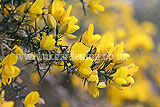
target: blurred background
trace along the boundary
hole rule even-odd
[[[38,90],[42,98],[44,98],[46,104],[41,107],[160,107],[160,51],[160,38],[159,34],[160,22],[160,12],[159,14],[160,6],[160,0],[101,0],[100,4],[105,7],[105,12],[95,15],[89,11],[89,10],[86,6],[86,17],[84,14],[81,3],[77,0],[67,0],[67,2],[73,6],[72,10],[72,14],[79,20],[78,25],[82,28],[74,34],[80,37],[88,27],[90,23],[93,23],[95,27],[95,33],[98,33],[102,35],[106,34],[112,36],[116,44],[120,43],[122,40],[125,44],[125,51],[129,53],[131,57],[127,63],[129,64],[133,61],[139,67],[139,71],[134,75],[135,80],[135,84],[122,90],[119,90],[114,87],[115,86],[109,85],[104,89],[100,89],[100,96],[96,99],[91,97],[87,92],[87,87],[83,87],[82,82],[79,78],[70,75],[68,80],[65,72],[59,72],[63,69],[53,66],[50,74],[52,75],[48,74],[41,84],[38,84],[39,79],[38,74],[31,72],[35,70],[31,65],[25,66],[24,74],[20,77],[23,79],[24,84],[28,84],[29,86],[25,92],[26,94],[32,90]],[[71,44],[79,40],[79,38],[75,40],[69,40],[64,38],[66,43],[70,43]],[[46,3],[46,7],[49,3],[49,0],[44,0]],[[17,107],[21,107],[17,101]],[[10,97],[7,99],[10,100]]]

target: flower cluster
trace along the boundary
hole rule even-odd
[[[27,89],[22,84],[23,82],[20,77],[23,75],[23,69],[21,70],[16,66],[18,59],[22,59],[23,62],[27,61],[29,62],[25,65],[29,64],[33,64],[35,67],[34,73],[31,77],[34,82],[42,82],[46,75],[51,72],[53,65],[55,70],[57,66],[58,68],[62,68],[62,72],[66,72],[68,80],[68,75],[75,76],[83,80],[84,86],[88,86],[88,91],[91,96],[95,98],[99,96],[99,88],[105,88],[109,84],[113,85],[117,88],[121,90],[125,87],[127,87],[134,83],[133,75],[138,71],[138,67],[133,63],[126,63],[130,57],[128,53],[124,51],[124,42],[118,43],[120,44],[115,43],[113,36],[105,34],[101,36],[100,34],[94,34],[94,25],[90,24],[87,30],[79,36],[74,33],[81,28],[77,24],[78,20],[75,16],[71,16],[72,5],[68,6],[66,2],[62,0],[55,0],[46,5],[45,0],[36,0],[32,1],[28,0],[22,1],[18,0],[5,2],[6,1],[2,0],[1,3],[1,13],[2,13],[0,25],[2,25],[0,28],[0,34],[5,35],[1,38],[0,36],[0,50],[1,59],[3,59],[0,63],[0,78],[3,84],[2,89],[0,96],[2,102],[5,102],[3,98],[5,91],[8,91],[7,87],[11,88],[10,94],[13,90],[16,94],[16,98],[19,98],[26,107],[35,107],[35,104],[41,105],[44,104],[44,100],[42,99],[37,91],[30,92],[26,97],[20,91]],[[98,14],[100,12],[104,12],[104,7],[98,3],[102,0],[89,0],[85,2],[82,0],[79,1],[83,4],[83,9],[85,13],[85,6],[87,6],[94,14]],[[79,40],[78,42],[71,44],[67,42],[66,37],[69,39],[74,39]],[[26,54],[33,58],[33,59],[26,57]],[[9,106],[13,107],[13,103]],[[9,102],[6,104],[10,104]]]

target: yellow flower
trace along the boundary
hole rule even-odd
[[[62,16],[65,11],[64,7],[66,4],[64,1],[60,0],[54,0],[50,6],[49,7],[49,13],[55,18],[57,22],[60,21],[60,20]]]
[[[7,84],[5,83],[10,84],[12,80],[12,78],[13,78],[18,76],[20,72],[20,69],[18,67],[14,66],[13,65],[17,63],[17,56],[14,56],[16,55],[12,53],[8,55],[3,59],[3,60],[1,64],[2,68],[1,66],[1,71],[3,71],[1,75],[2,77],[2,82],[5,86]]]
[[[113,38],[111,35],[104,35],[101,39],[100,43],[97,47],[97,52],[95,53],[104,54],[106,52],[111,53],[114,47],[114,43]]]
[[[53,35],[51,35],[43,37],[41,41],[40,40],[40,45],[42,49],[47,50],[54,50],[56,48],[55,45],[56,41],[53,39]]]
[[[40,78],[38,72],[34,73],[31,73],[30,76],[31,81],[35,84],[39,82],[40,80]]]
[[[29,9],[29,14],[32,15],[42,14],[44,12],[42,10],[44,6],[44,1],[42,0],[36,0],[31,6]]]
[[[68,8],[63,14],[60,20],[60,22],[62,25],[66,23],[68,23],[68,21],[72,18],[70,17],[69,16],[71,12],[72,7],[71,4]]]
[[[66,100],[62,100],[61,103],[61,107],[70,107],[70,105],[68,101]]]
[[[85,59],[87,52],[87,51],[90,49],[83,44],[84,43],[78,42],[74,44],[71,48],[71,57],[74,62],[75,66],[79,67],[80,65]]]
[[[89,0],[89,5],[88,6],[92,13],[93,11],[94,14],[98,14],[98,11],[103,12],[105,10],[103,6],[99,5],[99,2],[102,0]]]
[[[38,102],[40,94],[39,96],[39,93],[37,91],[33,91],[31,92],[25,97],[24,104],[26,107],[35,107],[35,104]]]
[[[69,38],[72,39],[74,39],[78,37],[71,34],[72,33],[73,33],[79,29],[80,27],[78,25],[74,25],[79,21],[73,16],[72,16],[68,23],[63,25],[62,26],[59,31],[59,33],[63,34]]]
[[[23,54],[23,50],[19,47],[17,46],[19,45],[14,45],[13,49],[11,50],[14,50],[15,53],[18,54],[22,55]]]
[[[93,24],[90,24],[88,30],[85,32],[84,33],[82,37],[82,41],[85,45],[90,46],[91,46],[97,41],[101,39],[101,36],[98,34],[93,35],[94,31],[94,27]]]
[[[124,42],[122,42],[116,46],[113,50],[111,56],[113,58],[110,58],[114,61],[112,62],[118,63],[122,63],[127,60],[129,60],[127,59],[131,56],[127,53],[123,53],[124,47]]]
[[[56,27],[56,21],[52,15],[50,14],[48,14],[47,17],[47,22],[49,26],[53,29],[57,28]]]
[[[133,63],[131,63],[128,67],[129,71],[128,75],[133,76],[138,70],[139,69],[138,66],[137,66]]]
[[[92,71],[92,69],[90,67],[92,66],[93,60],[91,57],[87,57],[84,61],[79,68],[78,72],[81,74],[79,75],[81,75],[85,78],[87,78],[91,75]]]
[[[116,73],[112,75],[113,77],[113,83],[118,89],[122,90],[123,85],[124,87],[129,86],[129,85],[134,83],[134,79],[130,76],[128,75],[129,71],[130,70],[126,67],[120,67],[116,72]]]

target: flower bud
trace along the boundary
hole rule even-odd
[[[56,27],[56,21],[52,15],[50,14],[48,14],[47,17],[47,22],[49,26],[53,29],[57,28]]]
[[[60,34],[64,34],[67,30],[68,28],[68,24],[64,24],[66,25],[63,25],[60,27],[59,32]]]

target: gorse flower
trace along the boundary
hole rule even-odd
[[[93,62],[93,59],[89,57],[87,57],[84,61],[84,63],[83,61],[79,68],[78,72],[82,77],[87,78],[91,75],[92,71],[92,69],[90,68]]]
[[[12,54],[7,55],[3,60],[1,63],[0,73],[1,72],[2,72],[1,77],[2,75],[2,82],[5,86],[7,84],[5,83],[10,84],[12,80],[12,78],[13,78],[18,76],[20,72],[20,69],[18,67],[14,66],[13,65],[17,63],[17,56],[15,54],[11,53]]]
[[[93,24],[90,24],[87,31],[85,31],[82,37],[82,41],[85,45],[90,46],[91,46],[96,42],[101,39],[101,36],[98,34],[93,34],[94,32],[94,28]]]
[[[47,50],[54,50],[56,48],[55,45],[56,41],[54,40],[53,35],[49,34],[51,35],[43,37],[41,41],[40,40],[40,45],[42,49]]]
[[[111,60],[112,58],[113,62],[118,63],[122,63],[127,60],[130,56],[128,53],[123,53],[124,47],[124,42],[122,42],[116,46],[113,50],[111,54]]]
[[[49,13],[57,20],[55,21],[60,21],[61,18],[65,11],[64,6],[67,4],[63,1],[61,0],[54,0],[50,6],[49,7]]]
[[[100,54],[104,54],[106,52],[111,53],[113,51],[114,45],[113,37],[110,35],[105,34],[101,39],[100,42],[96,48],[97,48],[97,49],[96,53]],[[105,43],[106,45],[104,45]],[[106,43],[107,43],[108,44],[106,44]]]
[[[49,10],[49,14],[51,14],[59,24],[59,33],[64,35],[71,39],[74,39],[78,37],[71,34],[73,33],[79,29],[80,28],[78,25],[74,25],[77,24],[78,21],[76,17],[72,16],[70,16],[71,10],[72,10],[72,6],[70,5],[67,9],[66,11],[64,8],[64,6],[67,4],[63,1],[59,0],[54,0],[52,4],[50,5]],[[50,25],[51,27],[51,24]]]
[[[19,45],[14,45],[13,49],[16,54],[22,55],[23,54],[23,50],[19,47],[17,46]]]
[[[122,87],[130,86],[129,85],[134,83],[134,79],[130,76],[134,75],[131,73],[129,76],[129,70],[127,67],[120,67],[116,72],[116,73],[112,75],[113,77],[113,83],[118,89],[122,90]],[[133,70],[131,71],[130,72],[133,72]],[[135,70],[136,72],[137,70],[138,69]]]
[[[33,91],[29,93],[25,98],[24,103],[25,107],[35,107],[35,105],[38,101],[40,96],[38,92],[37,91]]]
[[[71,34],[72,33],[73,33],[79,29],[81,28],[77,25],[74,25],[79,21],[73,16],[72,16],[68,23],[65,24],[61,26],[60,31],[59,33],[63,34],[69,38],[72,39],[74,39],[78,37]]]
[[[42,14],[44,12],[42,10],[44,6],[44,1],[42,0],[36,0],[31,6],[29,9],[29,14],[32,15]]]
[[[25,15],[23,14],[27,12],[29,17],[26,18],[32,21],[31,22],[35,20],[36,19],[38,14],[42,14],[43,12],[43,10],[42,10],[44,6],[44,1],[42,0],[36,0],[34,3],[27,1],[19,6],[18,8],[17,6],[17,12],[22,15]]]

